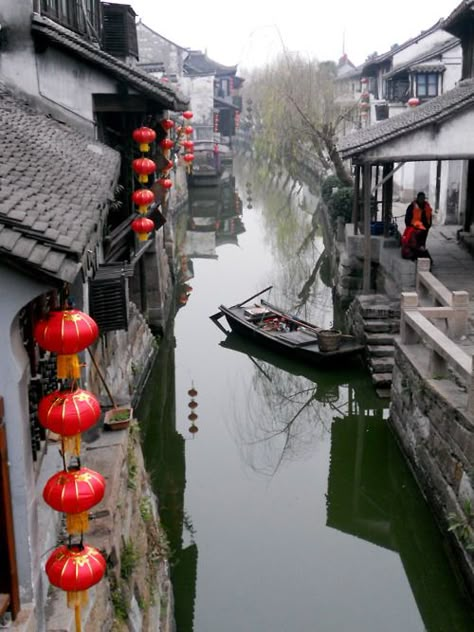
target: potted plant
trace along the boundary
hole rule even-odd
[[[104,418],[104,428],[107,430],[120,430],[128,428],[133,418],[133,408],[129,405],[124,405],[122,406],[115,406],[106,412]]]

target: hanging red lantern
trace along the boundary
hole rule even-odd
[[[194,160],[194,154],[190,153],[188,153],[183,156],[183,160],[187,163],[192,163]]]
[[[192,126],[189,125],[184,127],[184,133],[188,136],[192,134],[193,132],[194,131]]]
[[[191,111],[184,111],[183,114],[183,118],[187,120],[189,120],[193,118],[193,112]]]
[[[188,395],[191,397],[196,397],[198,393],[194,386],[192,388],[188,390]]]
[[[132,135],[134,140],[139,144],[139,148],[141,152],[148,152],[150,148],[148,145],[156,139],[156,132],[152,129],[148,127],[141,127],[134,130]]]
[[[191,412],[188,416],[188,419],[192,422],[194,422],[198,417],[198,416],[195,412]]]
[[[141,183],[148,183],[148,176],[156,171],[156,164],[151,160],[147,158],[139,158],[132,161],[132,167],[135,172],[138,176],[138,181]]]
[[[182,144],[184,148],[190,152],[194,149],[194,142],[190,140],[186,139],[187,140],[184,140]]]
[[[196,401],[192,400],[188,403],[188,407],[192,409],[196,409],[194,408],[198,407],[198,403]]]
[[[166,178],[159,178],[158,180],[158,184],[163,188],[167,190],[168,190],[173,186],[173,182],[170,179]]]
[[[95,341],[99,334],[98,324],[88,315],[81,311],[73,309],[66,310],[55,310],[50,312],[47,317],[39,321],[34,328],[34,337],[40,347],[48,351],[58,354],[57,361],[57,376],[61,379],[78,379],[80,375],[80,364],[77,354]]]
[[[132,197],[133,202],[138,206],[138,212],[141,214],[145,214],[147,211],[149,206],[155,199],[155,195],[151,190],[147,189],[139,189],[133,192]]]
[[[193,434],[197,433],[199,429],[196,425],[192,424],[188,429],[188,431],[192,434]]]
[[[58,472],[49,478],[43,490],[43,497],[46,503],[56,511],[66,514],[66,529],[69,534],[82,534],[88,530],[89,522],[89,510],[103,499],[105,491],[105,479],[101,474],[87,468],[83,467],[79,469]]]
[[[407,101],[408,106],[413,107],[415,107],[419,105],[420,103],[420,99],[416,97],[412,97]]]
[[[139,217],[134,220],[131,224],[131,228],[137,235],[139,241],[145,241],[148,239],[148,235],[153,231],[155,227],[154,223],[151,219],[144,217]]]
[[[80,608],[87,603],[87,590],[99,582],[103,578],[106,568],[106,561],[102,554],[94,547],[87,545],[63,545],[53,551],[46,562],[45,568],[50,584],[67,592],[67,606],[76,610],[76,630],[80,630]]]
[[[169,119],[163,119],[161,122],[161,124],[164,130],[167,131],[168,131],[173,128],[175,124],[173,120]]]
[[[174,141],[169,138],[164,138],[159,143],[161,148],[166,151],[170,150],[174,145]]]
[[[58,390],[44,396],[40,401],[38,407],[38,419],[40,424],[47,429],[63,437],[63,451],[80,455],[80,443],[81,433],[86,431],[97,423],[101,414],[101,407],[96,397],[88,391],[79,388],[75,390]]]
[[[164,167],[162,167],[162,172],[164,173],[168,172],[174,167],[174,163],[170,160],[167,160],[167,161]]]

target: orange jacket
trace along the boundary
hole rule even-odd
[[[432,208],[426,200],[422,210],[415,200],[410,206],[411,208],[411,212],[409,215],[407,224],[421,230],[427,230],[431,227],[432,221]]]

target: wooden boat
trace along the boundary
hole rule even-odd
[[[221,305],[218,312],[210,317],[224,332],[229,333],[217,322],[221,317],[225,317],[232,331],[253,340],[276,352],[284,354],[293,359],[314,364],[337,364],[343,358],[361,353],[365,347],[352,336],[345,335],[336,330],[326,330],[289,313],[279,308],[262,299],[259,304],[245,306],[251,300],[270,288],[266,289],[242,303],[229,307]]]

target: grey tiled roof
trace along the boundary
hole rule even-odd
[[[106,73],[122,81],[126,82],[133,88],[158,102],[163,108],[175,111],[185,111],[189,105],[189,100],[168,86],[160,82],[143,71],[129,65],[100,49],[97,45],[92,43],[70,30],[45,17],[34,13],[32,23],[32,33],[46,37],[50,43],[67,51],[102,69]]]
[[[401,114],[344,137],[338,144],[338,148],[344,158],[348,158],[391,140],[414,131],[435,122],[439,122],[452,116],[459,111],[474,104],[474,80],[470,79],[460,82],[459,86],[415,108],[411,108]]]
[[[107,199],[111,199],[119,174],[120,156],[117,152],[82,135],[78,132],[36,111],[25,101],[17,97],[0,82],[0,258],[33,274],[40,274],[70,282],[74,280],[80,269],[80,259],[93,241],[98,224],[106,210]]]
[[[389,72],[383,75],[384,80],[390,78],[401,72],[409,70],[414,70],[415,66],[420,65],[425,62],[427,63],[434,58],[439,58],[444,53],[459,45],[459,38],[453,37],[441,44],[437,44],[424,53],[413,58],[406,62],[395,67]],[[444,66],[441,67],[444,71]]]
[[[188,56],[186,57],[184,65],[188,74],[215,73],[217,76],[222,75],[235,74],[237,70],[237,66],[226,66],[215,61],[210,58],[204,53],[200,51],[190,51]]]
[[[451,13],[442,23],[442,28],[447,31],[455,33],[457,31],[456,24],[463,13],[468,9],[472,9],[474,4],[474,0],[463,0]]]

